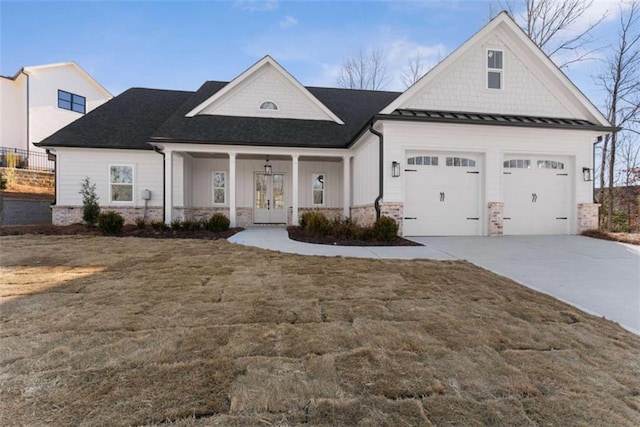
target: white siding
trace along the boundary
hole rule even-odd
[[[291,118],[313,120],[333,120],[270,64],[266,64],[256,74],[203,110],[200,114],[208,114],[237,116]],[[278,104],[279,110],[260,110],[259,106],[264,101],[272,101]]]
[[[404,108],[427,109],[508,114],[536,115],[550,117],[574,117],[542,80],[532,72],[519,56],[503,42],[498,34],[474,45],[465,56],[449,66],[446,72],[442,72],[420,93],[408,100]],[[503,51],[503,90],[487,89],[487,49],[498,49]]]
[[[118,203],[124,206],[144,206],[142,195],[143,190],[147,189],[151,191],[152,196],[148,206],[163,206],[163,156],[152,151],[88,149],[57,148],[57,157],[58,179],[57,186],[57,204],[63,206],[82,206],[82,199],[79,193],[81,181],[87,176],[95,184],[100,206],[116,204],[109,202],[109,166],[117,164],[134,166],[134,203]]]
[[[358,148],[353,158],[353,180],[352,185],[353,187],[352,202],[354,206],[373,204],[379,193],[379,146],[378,137],[371,135],[364,140]]]
[[[25,150],[27,149],[27,142],[26,91],[26,77],[22,75],[15,80],[0,77],[0,146]]]

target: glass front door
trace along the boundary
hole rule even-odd
[[[254,223],[259,224],[274,223],[286,224],[286,214],[284,194],[284,174],[280,173],[275,173],[268,175],[261,173],[255,173]]]

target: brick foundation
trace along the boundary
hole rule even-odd
[[[350,215],[353,221],[357,224],[363,226],[371,226],[375,221],[376,217],[376,213],[373,204],[369,205],[365,205],[355,206],[350,208]]]
[[[336,218],[343,219],[343,208],[298,208],[298,218],[300,218],[304,212],[315,211],[322,212],[328,219],[332,220]],[[300,224],[292,224],[292,211],[291,207],[288,211],[287,225],[298,225]]]
[[[598,229],[599,223],[599,210],[600,204],[586,203],[578,204],[577,216],[578,214],[577,225],[577,233],[580,234],[584,231],[594,229],[594,230]]]
[[[54,188],[55,180],[55,174],[51,172],[38,171],[22,169],[13,169],[15,176],[13,184],[20,185],[42,188]],[[7,168],[2,167],[0,171],[5,178],[7,177]]]
[[[55,225],[69,225],[77,223],[82,223],[82,206],[62,206],[54,205],[52,208],[52,223]],[[101,214],[110,211],[114,211],[123,216],[125,220],[125,224],[134,224],[136,219],[144,217],[144,207],[103,206],[101,206]],[[163,207],[149,207],[147,210],[147,221],[163,221]]]
[[[385,216],[393,218],[399,226],[398,233],[399,236],[403,236],[403,203],[399,202],[381,202],[380,204],[381,216]]]
[[[498,202],[488,202],[488,236],[503,236],[503,217],[504,203]]]

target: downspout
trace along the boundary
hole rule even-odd
[[[162,207],[163,219],[163,223],[165,223],[166,218],[165,209],[165,205],[166,183],[166,172],[165,153],[160,149],[156,146],[153,146],[154,151],[162,155],[163,159],[162,163],[163,165],[163,173],[162,178],[163,188]]]
[[[374,206],[376,213],[376,219],[380,219],[381,215],[380,201],[382,200],[383,196],[383,187],[384,183],[383,168],[383,155],[384,143],[383,134],[379,132],[374,129],[375,119],[370,122],[368,130],[379,138],[379,194],[374,202]]]
[[[29,160],[30,148],[30,78],[29,74],[25,73],[23,67],[20,71],[20,73],[25,75],[27,80],[26,81],[26,126],[27,124],[26,131],[26,141],[27,161]]]

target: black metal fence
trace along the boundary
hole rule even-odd
[[[0,167],[13,167],[18,169],[22,169],[53,172],[55,168],[55,162],[49,159],[49,154],[38,152],[29,152],[25,150],[5,147],[0,147]]]

